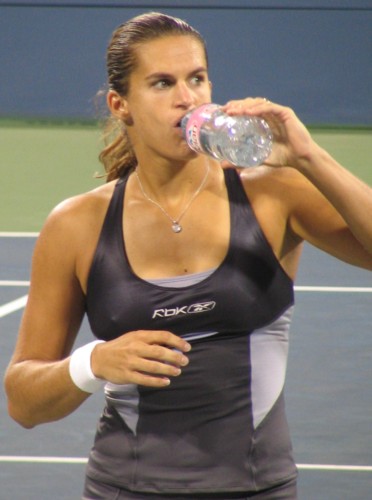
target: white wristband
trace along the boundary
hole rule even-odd
[[[91,354],[95,346],[100,343],[105,342],[102,340],[96,340],[85,345],[75,350],[70,357],[69,368],[69,373],[75,385],[84,392],[93,393],[99,390],[105,384],[104,380],[96,377],[91,370]]]

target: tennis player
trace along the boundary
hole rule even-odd
[[[35,248],[29,298],[21,324],[18,341],[5,378],[10,415],[26,429],[62,418],[76,410],[92,393],[104,387],[106,401],[87,466],[84,500],[217,499],[296,500],[296,471],[285,413],[283,391],[287,359],[289,330],[294,307],[293,286],[304,240],[348,263],[372,270],[372,189],[351,174],[314,141],[293,110],[260,97],[229,101],[223,108],[230,115],[254,115],[267,119],[274,136],[273,152],[264,165],[250,169],[222,168],[218,161],[189,150],[179,124],[186,112],[212,100],[205,44],[200,34],[184,21],[159,13],[147,13],[123,23],[114,33],[107,51],[109,128],[109,141],[101,155],[109,182],[92,191],[62,202],[48,217]],[[88,317],[95,340],[71,353],[84,315]]]

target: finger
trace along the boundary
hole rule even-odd
[[[149,360],[143,359],[139,360],[136,371],[150,376],[171,377],[176,377],[180,375],[182,371],[181,368],[172,364],[164,362],[160,362],[156,360]]]
[[[179,336],[175,335],[168,331],[140,331],[139,336],[143,342],[154,345],[161,345],[176,349],[182,352],[189,352],[191,349],[191,345]]]
[[[171,384],[171,380],[169,377],[161,376],[156,376],[150,375],[146,373],[136,372],[138,373],[134,373],[131,379],[131,383],[141,386],[151,387],[156,388],[163,388],[168,386]]]
[[[136,360],[132,360],[131,366],[129,370],[131,383],[148,386],[163,387],[169,385],[171,382],[171,378],[180,376],[182,372],[180,368],[169,363],[154,361],[156,360],[149,360],[137,358]]]
[[[172,365],[177,368],[185,366],[189,363],[189,359],[180,351],[177,349],[171,349],[165,346],[153,345],[151,346],[144,344],[142,348],[143,349],[139,349],[139,356],[145,359],[165,363],[169,365]]]
[[[251,108],[256,106],[260,104],[270,102],[266,98],[260,97],[256,97],[254,98],[250,97],[245,99],[239,100],[232,100],[225,104],[222,108],[223,111],[230,115],[239,115],[244,114],[250,110]]]
[[[130,381],[126,383],[136,384],[140,386],[155,387],[165,387],[171,384],[171,376],[169,376],[158,374],[154,374],[149,372],[138,370],[131,370],[127,375],[126,379]]]

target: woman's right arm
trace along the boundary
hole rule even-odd
[[[24,427],[29,428],[41,423],[58,419],[70,413],[86,399],[88,394],[81,391],[74,385],[69,375],[69,361],[67,357],[74,342],[84,314],[84,296],[75,272],[76,256],[73,221],[68,217],[63,217],[64,209],[57,209],[49,217],[36,244],[32,264],[31,282],[28,300],[21,323],[16,347],[5,376],[5,385],[8,398],[9,414]]]
[[[101,225],[96,203],[91,207],[84,197],[66,202],[52,212],[47,221],[36,244],[33,259],[29,297],[21,323],[16,347],[5,376],[5,385],[8,398],[9,415],[27,429],[42,423],[60,419],[71,413],[82,404],[90,394],[75,385],[70,375],[70,353],[80,327],[85,311],[85,297],[82,288],[86,278],[81,271],[82,267],[89,268]],[[138,331],[126,333],[114,340],[96,345],[91,356],[91,368],[97,377],[119,384],[132,383],[160,388],[169,385],[170,377],[178,376],[188,360],[182,353],[190,350],[190,344],[168,331]],[[86,265],[81,266],[82,255]]]

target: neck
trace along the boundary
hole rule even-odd
[[[180,233],[182,230],[181,220],[187,212],[196,198],[200,195],[205,188],[210,171],[210,163],[206,161],[204,172],[201,181],[198,181],[197,187],[193,189],[186,199],[176,205],[172,206],[169,200],[162,203],[153,197],[149,195],[144,186],[141,179],[140,174],[138,169],[136,169],[135,173],[141,193],[146,202],[156,207],[163,213],[171,223],[171,228],[174,233]],[[178,214],[177,216],[175,211],[177,207]]]
[[[145,166],[143,163],[139,163],[136,169],[146,194],[155,200],[169,207],[181,204],[191,196],[199,186],[203,179],[208,169],[212,169],[214,162],[206,157],[198,158],[187,163],[177,165],[176,163],[159,165],[152,163]]]

